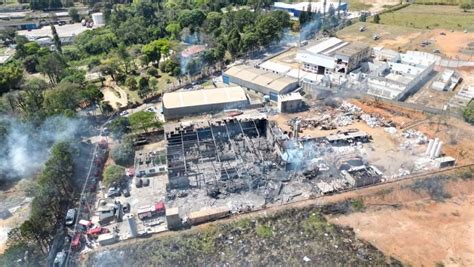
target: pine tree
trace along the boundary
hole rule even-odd
[[[62,51],[61,42],[56,30],[55,26],[52,23],[51,25],[51,29],[53,37],[54,44],[56,48],[57,51],[62,54]]]

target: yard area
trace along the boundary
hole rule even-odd
[[[382,24],[403,26],[421,29],[440,28],[449,30],[462,31],[466,30],[470,31],[474,31],[474,11],[465,12],[458,6],[434,5],[412,5],[394,12],[386,13],[382,14],[380,23]]]

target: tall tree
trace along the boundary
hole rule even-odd
[[[60,53],[62,53],[62,46],[61,41],[58,35],[55,27],[54,24],[51,24],[51,29],[53,37],[54,44],[56,48],[56,50]]]

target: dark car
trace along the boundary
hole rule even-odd
[[[123,188],[122,191],[123,196],[125,197],[129,197],[130,195],[130,193],[128,189],[127,188]]]
[[[142,187],[143,183],[142,179],[136,179],[135,184],[137,188]]]
[[[123,213],[127,213],[130,212],[130,204],[127,202],[125,202],[122,207],[122,209]]]
[[[135,146],[139,146],[144,145],[149,143],[147,142],[149,142],[147,138],[141,137],[143,138],[137,138],[133,140],[133,145]]]
[[[150,182],[150,180],[148,179],[143,179],[143,186],[146,186],[144,187],[149,186]]]

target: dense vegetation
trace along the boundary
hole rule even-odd
[[[50,158],[46,163],[43,171],[35,182],[31,191],[34,198],[31,205],[31,213],[28,219],[17,227],[11,230],[8,236],[8,247],[2,256],[0,256],[0,266],[11,266],[15,263],[22,266],[38,266],[45,258],[50,249],[49,244],[53,239],[58,229],[58,225],[62,223],[67,207],[72,204],[72,196],[74,191],[72,178],[74,173],[73,158],[73,148],[67,143],[57,143],[52,149]]]
[[[92,253],[86,266],[106,265],[111,266],[127,266],[131,265],[146,266],[158,263],[164,266],[187,266],[191,265],[220,266],[224,265],[247,266],[300,266],[306,264],[317,266],[336,266],[340,265],[361,266],[401,266],[400,262],[392,258],[384,256],[381,252],[369,244],[357,239],[353,231],[328,223],[318,208],[308,208],[306,209],[292,209],[283,211],[263,217],[241,219],[234,222],[206,226],[195,230],[166,237],[155,238],[130,244],[123,244],[112,249]]]

